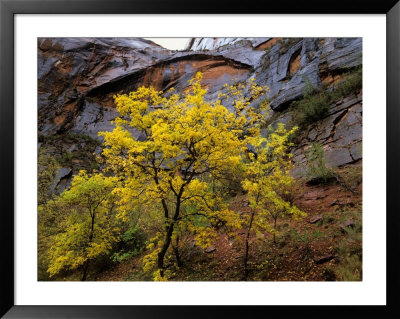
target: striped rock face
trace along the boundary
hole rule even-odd
[[[339,83],[345,74],[362,63],[362,38],[194,38],[189,41],[185,51],[170,51],[148,40],[137,38],[38,38],[38,126],[39,136],[61,135],[69,132],[84,134],[96,139],[99,131],[109,131],[113,129],[111,122],[117,115],[112,97],[119,93],[127,93],[141,86],[152,86],[159,90],[166,90],[173,87],[180,93],[188,88],[188,81],[199,71],[203,72],[203,85],[209,90],[205,99],[214,100],[223,89],[223,84],[238,81],[245,83],[254,77],[257,84],[269,86],[268,100],[273,111],[271,115],[273,122],[289,122],[292,115],[288,109],[292,102],[301,99],[308,84],[316,88],[330,89]],[[305,160],[304,153],[311,142],[318,142],[323,144],[328,165],[333,167],[361,161],[362,119],[362,96],[359,90],[332,104],[322,119],[310,125],[301,142],[293,152],[295,161],[298,165],[296,172],[300,174]],[[255,100],[253,104],[256,108],[262,100]],[[139,138],[138,132],[131,131]]]

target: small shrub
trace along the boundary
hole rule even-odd
[[[337,177],[339,182],[345,189],[349,190],[353,193],[357,194],[358,192],[358,186],[361,184],[362,180],[362,166],[347,166],[346,168],[339,170],[335,170],[335,173]]]
[[[307,161],[306,175],[310,183],[315,184],[326,184],[330,182],[335,179],[333,171],[327,167],[324,157],[324,151],[322,145],[318,143],[313,143],[309,149],[305,154]]]
[[[95,169],[99,169],[99,164],[94,153],[97,146],[101,145],[101,142],[87,135],[80,133],[74,133],[68,132],[65,134],[47,136],[43,135],[38,135],[38,139],[49,152],[51,151],[55,156],[57,161],[60,166],[69,167],[73,166],[76,168],[83,169],[91,171]],[[64,149],[75,144],[77,147],[72,152]]]
[[[290,231],[290,235],[289,235],[296,249],[300,247],[299,244],[303,244],[305,248],[309,248],[311,244],[312,240],[312,238],[309,233],[304,230],[303,229],[303,233],[298,232],[295,228]]]
[[[255,267],[258,272],[255,278],[253,279],[263,281],[267,281],[271,271],[271,266],[268,260],[265,260],[265,261],[255,266]]]
[[[50,188],[54,181],[55,176],[58,168],[59,168],[55,158],[48,154],[46,148],[40,147],[38,154],[38,204],[41,205],[46,203],[51,197],[51,192]]]
[[[304,96],[302,100],[294,102],[295,112],[295,119],[298,124],[303,128],[308,125],[321,119],[325,115],[329,108],[330,104],[330,99],[329,95],[322,91],[317,92],[317,93]]]
[[[137,255],[138,255],[138,251],[134,250],[135,251],[123,252],[117,252],[113,254],[111,258],[113,262],[118,263],[122,262],[123,261],[131,258]]]
[[[331,100],[330,93],[323,89],[320,90],[315,88],[307,77],[304,77],[305,85],[303,92],[303,98],[297,101],[292,102],[291,107],[293,111],[292,125],[296,125],[303,129],[312,123],[321,119],[325,115],[329,108]]]
[[[361,281],[362,279],[362,259],[357,255],[347,256],[344,260],[342,260],[339,266],[335,269],[335,273],[338,280],[345,281]]]
[[[352,70],[347,71],[344,75],[344,79],[337,84],[337,85],[333,87],[333,90],[331,94],[331,100],[338,100],[338,99],[349,95],[352,93],[360,91],[362,88],[362,69],[361,65],[356,68]]]
[[[332,215],[328,214],[329,215],[324,216],[323,221],[324,223],[328,224],[332,224],[335,220],[335,219]]]
[[[121,238],[122,239],[118,245],[118,251],[112,254],[111,258],[114,262],[118,263],[136,256],[144,249],[145,245],[145,235],[140,227],[136,226],[137,227],[130,228],[124,232]]]
[[[349,227],[345,229],[345,239],[341,240],[338,245],[334,249],[335,253],[338,255],[340,262],[338,266],[336,267],[335,272],[337,280],[346,281],[358,281],[362,280],[362,231],[361,220],[358,218],[359,212],[353,212],[351,217],[355,219],[355,224],[356,224],[354,228]],[[350,216],[345,216],[347,217],[343,219],[346,219]]]
[[[358,67],[350,70],[343,74],[343,80],[338,83],[329,91],[327,87],[323,86],[319,89],[315,88],[307,77],[304,78],[305,86],[302,99],[292,102],[290,107],[293,111],[293,115],[292,124],[298,126],[304,130],[308,125],[321,119],[325,116],[331,104],[344,97],[361,90],[362,86],[362,65]]]
[[[65,166],[71,165],[71,164],[73,157],[72,153],[68,151],[64,151],[57,159],[57,161],[60,165]]]
[[[322,238],[325,237],[325,234],[320,231],[321,230],[317,230],[311,235],[316,239],[318,239],[322,237]]]

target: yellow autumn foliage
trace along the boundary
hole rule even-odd
[[[260,128],[268,113],[268,103],[261,103],[257,109],[252,104],[268,92],[268,88],[257,85],[253,79],[248,84],[238,83],[225,86],[225,93],[220,93],[216,101],[207,101],[205,97],[207,90],[202,85],[202,75],[199,71],[189,83],[187,91],[179,95],[172,89],[167,92],[158,91],[151,87],[140,87],[136,91],[114,97],[119,116],[114,120],[114,131],[99,133],[104,139],[103,145],[104,173],[82,171],[74,177],[71,187],[55,200],[52,205],[57,208],[56,202],[67,207],[61,231],[54,238],[54,243],[49,251],[49,275],[54,276],[66,270],[83,269],[85,279],[89,262],[109,253],[120,239],[123,227],[132,215],[141,211],[153,228],[146,248],[147,254],[142,258],[143,270],[152,274],[154,280],[165,281],[175,273],[164,264],[168,252],[173,250],[179,266],[180,239],[187,233],[193,239],[193,243],[202,249],[209,247],[217,238],[219,229],[223,229],[229,237],[238,239],[237,230],[248,226],[249,220],[247,215],[230,209],[222,189],[224,177],[230,175],[242,182],[243,189],[247,192],[254,217],[253,228],[275,234],[276,229],[269,219],[290,215],[297,218],[305,215],[286,199],[286,195],[294,181],[290,174],[292,166],[289,152],[289,138],[296,130],[286,131],[282,124],[265,138],[260,136]],[[235,176],[240,172],[242,177]]]
[[[292,145],[289,141],[290,137],[297,131],[297,126],[287,132],[282,123],[278,123],[277,127],[274,131],[270,132],[266,138],[258,136],[247,139],[254,152],[249,154],[250,159],[245,165],[246,177],[242,184],[244,189],[248,192],[249,203],[253,214],[253,224],[256,228],[275,234],[277,233],[276,224],[278,217],[282,217],[289,216],[295,219],[306,217],[306,213],[303,212],[287,199],[292,186],[296,181],[290,173],[293,166],[291,159],[292,155],[288,152],[288,148]]]
[[[255,111],[250,102],[258,98],[267,92],[267,88],[256,85],[252,80],[250,84],[251,97],[244,95],[244,84],[230,86],[225,95],[221,94],[218,100],[209,102],[204,99],[207,90],[201,86],[202,75],[199,71],[189,83],[189,88],[182,96],[171,91],[165,94],[152,88],[141,87],[134,92],[115,96],[115,104],[120,116],[114,120],[115,128],[112,132],[102,132],[105,148],[102,155],[106,158],[107,170],[120,178],[121,184],[117,191],[121,198],[119,203],[127,209],[133,204],[160,203],[159,219],[163,221],[164,229],[162,238],[157,237],[157,244],[153,243],[149,248],[153,249],[145,259],[144,265],[147,271],[152,266],[161,268],[159,275],[163,276],[163,260],[173,238],[179,238],[177,233],[184,228],[196,236],[196,244],[204,248],[210,245],[216,234],[214,228],[209,226],[217,223],[231,229],[240,227],[238,214],[229,210],[219,194],[213,192],[208,182],[211,177],[223,172],[232,171],[239,166],[247,143],[245,136],[256,136],[259,132],[259,122],[264,115],[263,110]],[[132,130],[144,138],[136,138],[131,134]],[[198,225],[199,217],[206,225]],[[229,107],[233,107],[234,111],[229,111]]]
[[[100,173],[96,173],[89,175],[84,171],[80,171],[80,173],[74,177],[71,187],[54,200],[60,206],[68,207],[65,211],[66,215],[62,226],[64,230],[54,237],[54,242],[49,251],[49,263],[48,272],[50,277],[66,270],[74,270],[83,266],[91,260],[108,253],[111,249],[113,244],[117,241],[120,235],[120,230],[119,226],[124,217],[117,218],[117,211],[115,205],[115,197],[112,192],[119,180],[115,177],[106,177]]]

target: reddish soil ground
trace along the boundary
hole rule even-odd
[[[248,280],[290,281],[311,281],[344,280],[337,277],[336,269],[343,266],[343,259],[355,251],[361,256],[361,208],[362,202],[361,191],[362,185],[358,185],[358,190],[352,192],[335,183],[331,185],[317,185],[313,186],[299,185],[296,191],[295,205],[309,215],[301,220],[295,220],[287,219],[278,221],[278,233],[275,245],[271,234],[252,234],[250,238],[249,261],[249,273]],[[206,251],[194,246],[192,238],[185,238],[181,248],[181,253],[184,264],[170,280],[185,281],[226,281],[243,280],[244,268],[243,262],[245,230],[240,230],[236,233],[242,240],[236,241],[230,240],[226,234],[221,234],[213,245]],[[141,255],[121,263],[112,269],[100,274],[96,279],[101,281],[150,280],[151,278],[143,273],[140,262]],[[231,204],[231,209],[245,213],[249,211],[246,195],[240,195],[235,197]],[[358,241],[348,234],[347,228],[353,233],[359,232]],[[347,227],[342,226],[346,221],[351,225]]]

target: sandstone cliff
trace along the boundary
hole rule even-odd
[[[117,115],[113,105],[113,94],[126,93],[143,85],[151,85],[161,91],[173,87],[180,92],[188,86],[188,81],[198,70],[204,73],[203,83],[208,89],[207,99],[214,100],[224,83],[235,81],[248,82],[253,76],[259,85],[267,85],[270,89],[268,99],[272,109],[271,122],[289,122],[293,114],[292,102],[301,99],[308,85],[331,91],[346,73],[362,64],[362,38],[195,38],[190,41],[185,51],[170,51],[150,41],[137,38],[39,38],[38,43],[38,130],[40,143],[48,143],[50,136],[52,141],[59,137],[59,146],[51,148],[54,154],[81,152],[90,141],[81,136],[86,135],[93,139],[98,139],[98,131],[113,130],[111,122]],[[300,174],[305,160],[304,151],[311,142],[318,142],[324,145],[326,160],[330,166],[338,166],[361,161],[362,119],[362,99],[361,90],[349,93],[332,103],[324,116],[304,129],[293,153],[297,168],[295,173]],[[85,165],[84,161],[75,160],[65,164],[74,171],[78,168]],[[78,143],[72,139],[68,141],[61,138],[67,134],[78,134],[81,139]],[[92,145],[91,151],[100,152],[99,145]],[[258,106],[263,100],[253,101],[254,108]]]

